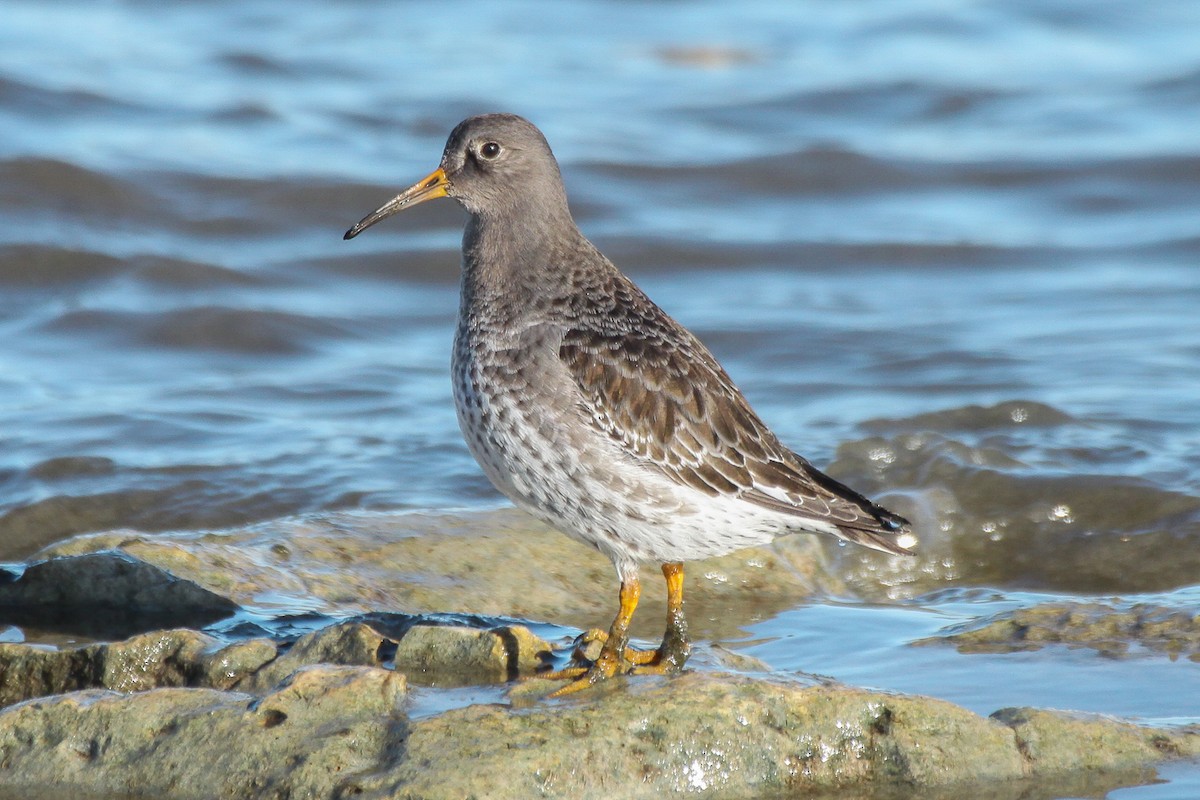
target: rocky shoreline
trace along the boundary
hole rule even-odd
[[[341,531],[343,553],[354,559],[340,597],[361,586],[387,562],[398,577],[372,585],[396,612],[371,611],[369,595],[339,619],[310,615],[297,635],[254,635],[253,614],[238,614],[269,595],[269,558],[287,548],[293,583],[337,594],[320,566],[340,529],[328,523],[298,522],[291,535],[255,545],[254,536],[203,542],[114,534],[71,541],[0,588],[0,617],[20,612],[31,631],[42,611],[49,629],[103,619],[107,609],[137,608],[143,616],[121,622],[134,628],[175,618],[191,621],[106,642],[58,647],[29,641],[0,643],[0,788],[60,787],[99,797],[128,793],[185,798],[403,798],[656,797],[666,792],[708,797],[834,796],[855,798],[926,797],[1034,798],[1100,792],[1153,779],[1153,765],[1167,759],[1200,757],[1200,726],[1148,727],[1113,718],[1031,708],[1004,708],[986,717],[936,698],[864,690],[831,681],[759,671],[754,665],[713,655],[677,677],[628,677],[560,701],[545,697],[556,685],[536,675],[566,658],[527,626],[495,619],[496,601],[474,603],[501,571],[516,584],[532,585],[514,566],[528,546],[573,547],[562,536],[523,528],[514,516],[514,530],[475,536],[457,528],[427,537],[380,539]],[[942,641],[962,647],[997,646],[1001,631],[1028,641],[1066,641],[1073,631],[1136,642],[1140,630],[1154,648],[1188,653],[1200,619],[1091,605],[1074,610],[1057,606],[984,623],[981,634],[949,633]],[[761,601],[821,586],[820,555],[801,539],[794,549],[756,551],[701,567],[696,592],[712,603]],[[496,687],[497,700],[428,713],[414,712],[413,694],[443,692],[447,686]],[[593,612],[578,602],[539,617],[553,624],[576,624]],[[559,566],[588,580],[588,569],[567,553]],[[472,583],[466,577],[487,557],[499,558]],[[402,561],[403,548],[423,548],[424,560]],[[453,544],[460,558],[443,564],[437,553]],[[296,558],[297,550],[322,550],[320,558]],[[526,591],[524,608],[547,602]],[[754,591],[721,593],[751,581]],[[377,550],[373,563],[359,555],[362,548]],[[198,630],[215,617],[232,621]]]

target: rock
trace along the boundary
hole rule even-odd
[[[5,706],[32,698],[98,686],[103,672],[96,652],[99,648],[95,646],[71,650],[57,651],[23,644],[0,643],[0,706]]]
[[[206,656],[204,660],[204,677],[202,685],[220,689],[231,689],[251,677],[269,663],[275,660],[278,654],[278,648],[273,641],[261,638],[236,642]]]
[[[396,668],[423,682],[433,685],[495,683],[530,674],[547,663],[550,656],[550,646],[523,626],[507,626],[485,629],[457,626],[415,625],[401,638],[395,656]]]
[[[202,664],[206,651],[215,647],[216,641],[201,633],[184,629],[145,634],[115,644],[100,644],[62,650],[52,650],[28,644],[0,644],[0,706],[42,696],[89,688],[104,688],[125,691],[137,691],[163,686],[187,686],[199,683],[204,672]]]
[[[1200,662],[1200,615],[1192,612],[1138,603],[1123,610],[1101,603],[1064,602],[1042,604],[1010,611],[987,620],[978,627],[918,641],[917,644],[952,643],[963,653],[1004,652],[1038,649],[1048,644],[1064,644],[1088,647],[1110,656],[1125,655],[1134,644],[1175,658],[1181,655]]]
[[[477,705],[421,719],[404,718],[405,677],[378,667],[323,665],[302,668],[263,698],[209,689],[168,688],[126,695],[98,689],[22,703],[0,712],[0,758],[7,786],[73,786],[81,794],[126,791],[183,798],[364,797],[462,798],[595,797],[648,798],[685,793],[699,797],[803,796],[836,791],[839,798],[891,796],[1016,798],[1080,794],[1148,778],[1144,768],[1165,758],[1200,756],[1200,730],[1145,728],[1114,720],[1030,709],[1006,709],[986,719],[945,701],[830,685],[807,686],[714,673],[688,673],[674,678],[619,681],[562,702],[545,701],[533,706]],[[1042,781],[1054,781],[1058,795],[1037,790]],[[526,684],[547,691],[549,681]]]
[[[369,626],[355,622],[345,622],[328,626],[301,637],[282,655],[267,664],[243,681],[235,684],[236,688],[247,691],[266,691],[301,668],[309,665],[322,664],[361,666],[380,666],[386,659],[382,653],[394,644]]]
[[[396,712],[407,691],[407,682],[404,675],[390,670],[342,665],[315,664],[296,671],[275,690],[254,705],[255,713],[265,717],[284,715],[303,723],[310,722],[323,724],[330,710],[336,709],[338,718],[357,716],[392,715]]]
[[[221,648],[215,638],[188,629],[142,634],[120,642],[56,650],[37,645],[0,643],[0,706],[44,696],[83,689],[106,689],[128,692],[144,691],[162,687],[206,687],[266,692],[298,670],[310,665],[323,664],[378,666],[384,662],[380,651],[395,646],[368,626],[357,623],[343,623],[326,627],[300,638],[282,657],[276,644],[266,639],[243,640]]]
[[[1030,760],[1022,751],[1016,731],[1000,719],[985,719],[943,700],[886,694],[839,686],[809,687],[709,673],[691,673],[669,680],[635,680],[568,701],[515,710],[498,706],[473,706],[410,723],[401,755],[388,769],[353,781],[347,789],[364,797],[655,797],[682,792],[703,797],[791,796],[822,791],[905,787],[905,796],[928,796],[925,788],[957,786],[958,796],[983,796],[961,786],[1057,777],[1074,769],[1069,760]],[[1168,755],[1200,754],[1200,734],[1139,728],[1113,721],[1121,736],[1152,743],[1140,753],[1146,764]],[[1089,771],[1129,766],[1126,752],[1108,758],[1103,750],[1077,754],[1078,764]],[[1050,723],[1057,715],[1048,711],[1038,728],[1067,751],[1073,747],[1070,728],[1059,733]],[[1012,798],[1027,796],[1027,784],[1011,794]],[[1079,743],[1092,748],[1095,737]]]
[[[403,718],[397,712],[405,693],[404,676],[388,670],[365,667],[325,666],[303,669],[276,691],[257,701],[247,695],[206,689],[164,689],[127,695],[95,690],[24,703],[0,712],[0,758],[7,786],[74,787],[82,794],[129,791],[141,796],[270,798],[296,796],[333,797],[347,776],[373,769],[386,760],[393,742],[402,737]]]
[[[474,514],[331,514],[305,519],[286,519],[221,533],[163,537],[127,531],[77,537],[44,550],[39,557],[62,556],[112,548],[194,582],[243,605],[277,606],[294,596],[299,604],[338,617],[387,609],[410,614],[457,612],[540,620],[581,629],[608,627],[617,608],[617,580],[609,559],[513,509]],[[817,536],[799,535],[725,557],[688,565],[686,589],[692,635],[698,638],[737,638],[739,626],[778,613],[817,592],[843,594],[846,588],[823,569],[827,554]],[[643,601],[634,620],[633,635],[655,644],[662,637],[665,615],[665,587],[657,574],[643,575]]]
[[[1170,731],[1159,732],[1104,716],[1027,708],[1008,708],[995,712],[991,717],[1010,727],[1016,736],[1018,748],[1033,772],[1049,773],[1082,770],[1120,769],[1152,763],[1164,756],[1194,756],[1200,753],[1200,730],[1193,730],[1191,736],[1172,735]]]
[[[240,609],[237,604],[191,581],[182,579],[161,568],[121,553],[106,552],[56,558],[30,565],[18,579],[0,583],[0,621],[65,632],[90,638],[123,638],[131,634],[166,627],[201,627],[229,616]]]
[[[122,692],[144,691],[152,688],[192,686],[199,684],[205,673],[202,665],[205,651],[214,649],[216,643],[213,638],[190,630],[176,630],[141,635],[125,641],[102,646],[96,649],[103,667],[100,686]]]

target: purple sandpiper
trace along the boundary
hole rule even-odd
[[[344,234],[347,240],[390,215],[433,198],[450,196],[469,212],[462,245],[461,297],[452,361],[453,390],[459,422],[468,447],[494,485],[522,509],[611,558],[620,581],[619,610],[594,661],[554,674],[574,680],[557,694],[575,691],[617,674],[666,673],[681,669],[690,651],[683,608],[683,562],[717,556],[799,532],[823,533],[888,553],[910,556],[915,540],[909,522],[821,472],[785,446],[759,418],[722,367],[697,338],[658,307],[580,232],[569,210],[558,165],[542,132],[525,119],[509,114],[489,114],[465,119],[450,134],[438,169],[361,220]],[[652,652],[629,649],[628,627],[640,595],[639,566],[660,565],[668,586],[668,623],[661,646]]]

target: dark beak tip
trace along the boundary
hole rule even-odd
[[[343,240],[349,240],[353,238],[360,232],[353,227],[345,232],[343,236]]]

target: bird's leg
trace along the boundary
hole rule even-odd
[[[635,574],[624,573],[621,584],[619,612],[608,632],[590,631],[581,638],[589,642],[601,641],[603,645],[598,657],[587,667],[572,667],[542,676],[551,679],[573,679],[571,683],[552,693],[551,697],[559,697],[579,691],[617,674],[667,674],[681,671],[690,653],[691,645],[688,637],[686,619],[683,612],[683,591],[684,571],[681,563],[667,563],[661,567],[667,584],[667,626],[662,643],[657,650],[649,651],[634,650],[628,647],[628,628],[640,596],[640,582]]]
[[[550,697],[559,697],[579,691],[616,675],[630,672],[635,666],[627,656],[628,628],[640,598],[640,581],[635,570],[622,575],[619,597],[619,610],[606,636],[600,654],[589,667],[566,668],[542,677],[553,679],[574,679],[571,683],[552,693]]]
[[[681,671],[691,651],[691,643],[688,635],[687,624],[683,609],[684,570],[682,563],[667,563],[661,567],[667,583],[668,596],[667,603],[667,625],[663,641],[658,651],[658,662],[671,671]]]
[[[686,619],[683,610],[683,595],[684,569],[682,563],[667,563],[662,565],[662,570],[667,586],[667,610],[666,631],[661,645],[655,650],[638,650],[625,646],[623,651],[624,659],[634,666],[634,673],[663,673],[681,671],[691,651],[691,644],[688,636]],[[594,628],[577,639],[576,652],[580,652],[589,645],[598,642],[606,645],[611,634]]]
[[[690,653],[691,647],[687,632],[687,625],[683,610],[683,588],[684,572],[682,563],[666,563],[661,567],[667,584],[667,626],[662,643],[656,651],[632,651],[635,655],[628,660],[635,664],[634,674],[665,674],[681,671]]]

